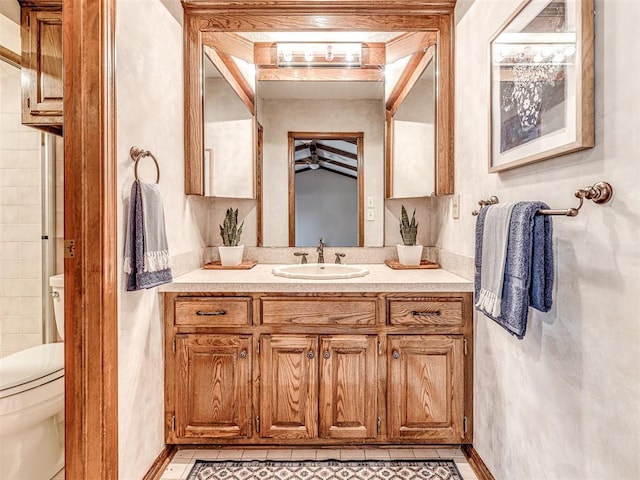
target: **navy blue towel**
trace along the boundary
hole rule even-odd
[[[526,331],[529,306],[543,312],[549,311],[552,305],[552,294],[554,278],[554,264],[552,242],[552,222],[550,216],[537,214],[537,210],[550,208],[541,202],[519,202],[514,205],[511,217],[501,305],[501,314],[496,318],[481,309],[477,309],[520,339],[524,337]],[[482,263],[482,249],[484,222],[486,211],[483,207],[478,216],[476,228],[475,271],[475,297],[477,302],[479,294]]]

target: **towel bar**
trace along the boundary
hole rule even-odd
[[[573,217],[577,216],[582,206],[585,199],[591,200],[597,204],[604,204],[611,200],[613,193],[613,188],[608,182],[600,181],[591,186],[580,189],[575,192],[575,196],[579,199],[579,204],[576,208],[560,209],[541,209],[536,213],[544,215],[557,215]],[[481,209],[485,206],[499,203],[498,196],[492,196],[488,199],[478,201]],[[471,215],[478,216],[479,210],[474,210]]]
[[[155,165],[157,173],[156,183],[159,183],[160,175],[160,171],[158,162],[154,155],[150,151],[139,149],[138,147],[132,146],[130,150],[130,157],[135,163],[134,171],[135,179],[139,181],[138,174],[138,161],[143,158],[150,157],[153,161]]]

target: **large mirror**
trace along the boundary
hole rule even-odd
[[[307,239],[297,227],[312,216],[308,211],[303,219],[296,218],[295,198],[304,194],[304,188],[315,188],[314,196],[324,192],[329,196],[334,195],[327,186],[319,189],[310,175],[296,187],[295,168],[291,174],[288,148],[290,132],[334,134],[359,133],[363,135],[361,157],[355,177],[358,181],[356,218],[351,220],[357,240],[338,240],[334,245],[381,246],[389,242],[389,232],[385,232],[385,213],[393,209],[385,198],[412,198],[452,192],[452,139],[451,12],[373,17],[366,21],[372,32],[352,32],[360,16],[326,14],[322,28],[317,23],[317,15],[304,14],[294,20],[274,14],[255,13],[229,17],[229,12],[190,10],[186,1],[185,16],[187,32],[185,53],[188,112],[190,119],[204,121],[205,114],[197,109],[203,95],[197,89],[203,64],[208,56],[202,53],[208,48],[256,66],[252,153],[260,151],[256,176],[257,244],[264,246],[306,245],[324,229],[314,230],[307,224],[303,231],[315,232]],[[185,190],[191,194],[203,194],[202,178],[208,141],[191,120],[186,123],[185,168]],[[393,114],[389,114],[389,82],[385,68],[404,59],[416,69],[410,82],[416,89],[406,89]],[[310,66],[304,52],[289,54],[289,66],[279,44],[320,43],[323,55]],[[405,106],[411,104],[413,96],[424,97],[427,92],[431,94],[428,116],[415,122]],[[347,53],[326,47],[337,40],[330,36],[340,34],[340,41],[359,45],[357,66],[345,65]],[[402,176],[414,179],[420,177],[422,190],[400,190],[399,185],[407,185]],[[356,124],[343,112],[360,109],[368,125]],[[257,149],[256,128],[263,134],[261,148]],[[435,130],[429,139],[422,138],[429,129]],[[317,139],[301,139],[299,146]],[[411,122],[422,124],[411,131]],[[287,114],[282,113],[287,105],[292,108]],[[406,81],[406,73],[395,79]],[[375,98],[369,96],[371,90],[377,90]],[[323,167],[321,175],[331,172]]]
[[[434,55],[436,49],[434,45],[423,52],[402,58],[391,64],[386,79],[386,152],[387,198],[408,198],[435,195],[435,180],[436,176],[435,161],[436,157],[435,142],[435,100],[437,95],[435,77],[436,73]],[[387,80],[395,76],[408,78],[392,83]]]
[[[203,125],[204,150],[203,157],[204,195],[213,197],[255,199],[256,130],[255,103],[255,67],[249,63],[218,51],[214,48],[204,45],[203,50],[204,77],[203,86],[203,102],[204,106]]]

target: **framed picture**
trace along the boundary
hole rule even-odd
[[[491,130],[489,172],[499,172],[594,146],[594,59],[593,0],[526,0],[490,41],[491,75]]]

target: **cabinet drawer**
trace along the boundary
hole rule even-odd
[[[389,323],[393,325],[423,325],[446,326],[463,326],[464,322],[462,312],[462,300],[458,298],[426,298],[422,299],[388,299],[388,307]]]
[[[325,325],[372,325],[376,323],[376,298],[370,299],[333,297],[300,298],[262,298],[262,323],[267,324]]]
[[[250,324],[250,298],[211,298],[195,297],[175,300],[175,324],[182,326],[237,326]]]

